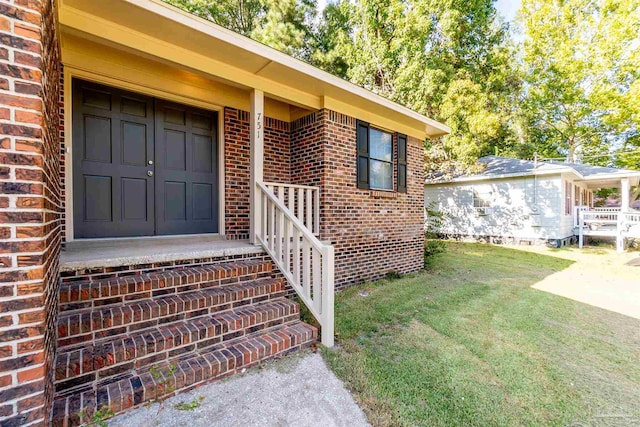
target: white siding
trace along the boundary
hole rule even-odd
[[[560,175],[538,177],[523,177],[463,183],[450,183],[430,185],[425,186],[425,207],[433,203],[433,208],[445,214],[440,233],[468,236],[497,236],[521,239],[561,239],[573,235],[572,216],[564,216],[564,184]],[[481,193],[491,192],[493,210],[489,215],[478,215],[473,207],[473,189]]]

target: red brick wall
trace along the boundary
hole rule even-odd
[[[408,193],[384,192],[358,189],[356,179],[356,119],[328,110],[324,110],[298,120],[292,124],[292,177],[294,183],[314,185],[321,185],[321,239],[331,241],[335,248],[336,288],[351,284],[380,278],[392,271],[403,273],[419,270],[423,267],[423,190],[423,147],[421,141],[409,137],[408,150]],[[394,169],[397,147],[394,136]],[[396,180],[394,171],[394,186]]]
[[[0,425],[47,425],[51,406],[53,358],[55,351],[55,324],[57,315],[58,261],[60,246],[60,209],[58,117],[59,52],[55,29],[55,12],[51,0],[1,0],[0,6]]]
[[[291,125],[291,175],[292,183],[302,185],[321,186],[323,182],[325,165],[324,156],[325,151],[323,142],[325,137],[324,126],[324,110],[320,110],[309,115],[294,121]],[[321,199],[324,194],[321,190]]]
[[[225,107],[224,115],[225,163],[225,232],[228,239],[249,239],[250,192],[249,184],[250,176],[249,164],[250,160],[250,118],[248,112]],[[264,180],[269,181],[290,183],[291,178],[290,147],[290,140],[289,123],[266,117],[265,122],[264,147]]]

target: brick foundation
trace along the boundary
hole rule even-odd
[[[56,342],[55,327],[57,315],[58,267],[61,233],[61,197],[59,169],[59,50],[56,32],[56,14],[51,0],[2,0],[0,7],[0,268],[0,426],[47,425],[53,397],[52,373]]]

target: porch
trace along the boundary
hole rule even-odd
[[[583,247],[585,236],[612,237],[616,239],[616,248],[618,252],[624,251],[625,245],[625,240],[629,238],[640,238],[640,211],[630,210],[625,211],[618,207],[602,207],[576,206],[574,213],[574,226],[577,230],[579,247]]]
[[[581,195],[574,197],[579,203],[573,207],[573,222],[574,232],[578,237],[579,248],[583,247],[585,237],[591,236],[615,238],[617,252],[624,252],[626,239],[640,237],[640,212],[631,207],[632,203],[631,196],[633,187],[640,185],[640,172],[620,170],[616,173],[602,174],[585,174],[584,178],[575,182],[592,192],[604,188],[617,188],[620,193],[620,207],[593,207],[593,198],[586,199]]]

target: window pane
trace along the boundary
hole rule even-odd
[[[388,133],[375,129],[371,128],[370,131],[370,157],[375,158],[380,160],[384,160],[389,162],[392,161],[392,135]]]
[[[371,159],[370,164],[371,168],[370,172],[371,188],[384,189],[393,190],[392,170],[391,165],[392,164],[384,162]]]

